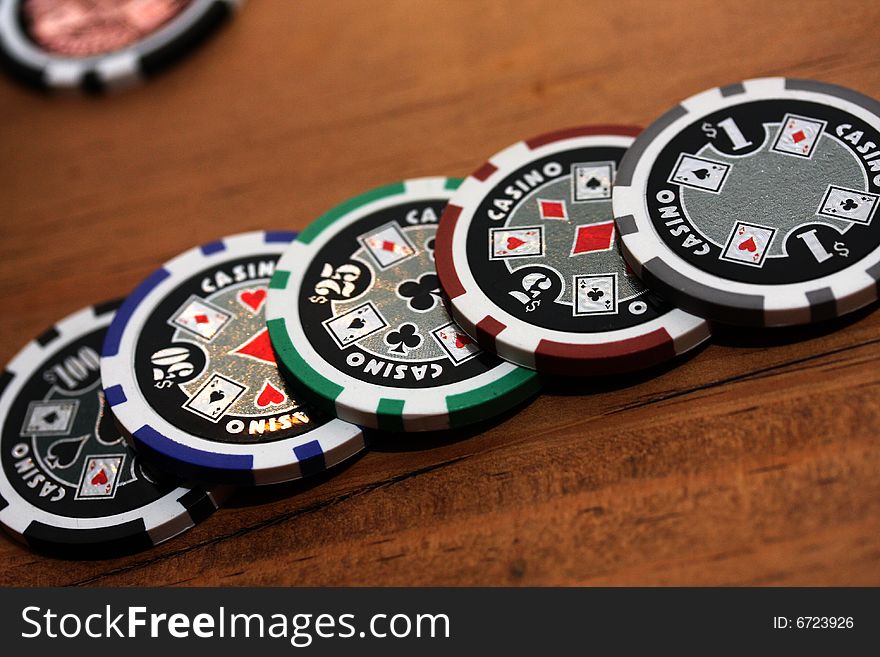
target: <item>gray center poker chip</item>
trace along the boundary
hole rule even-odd
[[[245,0],[186,0],[183,9],[163,9],[173,14],[170,19],[148,30],[132,42],[121,38],[124,45],[104,52],[82,56],[49,49],[36,38],[25,5],[36,0],[3,0],[0,4],[0,59],[6,70],[19,81],[43,89],[95,92],[129,87],[159,72],[191,51],[210,35],[243,4]],[[96,43],[103,37],[112,41],[121,31],[140,32],[144,23],[149,23],[159,11],[142,3],[129,9],[115,8],[119,15],[107,16],[100,12],[112,11],[112,7],[100,9],[77,0],[65,0],[70,7],[57,18],[49,16],[45,22],[55,38],[71,45]]]
[[[107,557],[148,548],[181,533],[212,513],[230,489],[185,486],[176,478],[151,468],[128,446],[105,404],[99,377],[99,350],[118,302],[84,309],[62,320],[19,352],[0,376],[0,522],[14,536],[37,549],[63,557],[90,558]]]
[[[699,93],[669,111],[641,134],[622,160],[613,194],[614,213],[621,235],[623,256],[646,284],[686,310],[723,323],[757,326],[785,326],[821,321],[849,313],[877,299],[877,282],[880,277],[880,222],[876,212],[880,197],[880,102],[839,86],[804,80],[769,78],[751,80]]]
[[[266,293],[278,258],[296,235],[289,232],[254,232],[237,235],[184,252],[153,273],[125,300],[110,327],[102,351],[101,372],[107,400],[124,431],[130,436],[139,452],[173,472],[195,479],[238,484],[268,484],[296,479],[334,466],[365,449],[362,429],[303,405],[288,389],[280,375],[265,324]]]
[[[466,179],[447,205],[437,235],[437,268],[443,288],[449,296],[453,317],[480,345],[510,361],[549,374],[576,375],[618,374],[657,365],[695,347],[709,337],[709,324],[653,295],[628,271],[618,251],[611,207],[611,190],[617,165],[639,129],[616,126],[594,126],[563,130],[520,142],[497,154]]]
[[[434,244],[438,218],[460,180],[426,177],[381,187],[354,198],[329,211],[306,228],[280,259],[270,286],[266,321],[282,368],[323,409],[349,421],[379,429],[394,431],[442,430],[492,418],[536,393],[540,383],[535,373],[500,360],[480,350],[467,335],[456,326],[445,309],[434,262]]]

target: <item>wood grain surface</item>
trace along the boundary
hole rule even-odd
[[[814,77],[880,97],[880,3],[874,2],[496,2],[301,2],[252,0],[232,23],[192,57],[138,90],[103,98],[44,97],[0,80],[0,297],[0,360],[6,360],[43,329],[79,307],[125,294],[156,266],[186,248],[229,234],[252,229],[300,229],[329,207],[375,185],[423,175],[465,175],[509,143],[550,130],[585,123],[646,124],[681,99],[704,89],[758,76]],[[807,329],[761,332],[720,329],[713,344],[668,367],[630,377],[553,384],[542,396],[496,423],[457,435],[383,437],[364,457],[310,482],[238,492],[229,505],[195,529],[151,551],[110,561],[70,562],[45,558],[4,537],[0,541],[0,583],[7,585],[520,585],[831,585],[880,584],[880,315],[872,307],[841,322]]]

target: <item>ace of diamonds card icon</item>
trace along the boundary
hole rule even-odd
[[[786,114],[778,132],[771,150],[783,154],[806,158],[811,158],[822,132],[826,126],[826,122],[792,114]]]

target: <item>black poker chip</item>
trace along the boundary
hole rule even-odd
[[[186,485],[148,464],[129,447],[116,425],[101,388],[99,354],[105,334],[119,302],[87,308],[67,317],[19,351],[0,376],[0,464],[0,523],[15,537],[42,551],[67,558],[102,558],[149,548],[177,535],[214,512],[230,489]]]

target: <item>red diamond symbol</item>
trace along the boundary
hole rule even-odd
[[[201,324],[208,323],[209,319],[207,315],[203,314],[199,314],[194,317],[194,319],[197,324]]]
[[[576,235],[574,244],[571,255],[576,255],[596,251],[604,251],[610,249],[613,243],[614,233],[614,225],[613,221],[609,221],[601,223],[579,226]]]
[[[802,129],[797,131],[797,132],[792,134],[792,138],[794,142],[794,143],[798,143],[806,139],[806,136]]]
[[[542,219],[568,219],[564,202],[560,201],[550,201],[540,200],[540,210]]]

